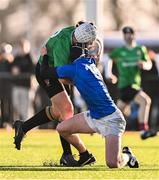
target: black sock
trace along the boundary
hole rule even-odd
[[[63,154],[65,155],[72,154],[70,143],[67,141],[61,136],[60,135],[60,139],[63,150]]]
[[[81,153],[80,152],[80,156],[86,155],[90,155],[89,154],[88,150],[85,151]]]
[[[45,110],[45,108],[39,112],[29,119],[23,123],[22,130],[23,128],[24,133],[28,132],[30,130],[35,127],[46,123],[51,122],[51,121],[47,116]]]

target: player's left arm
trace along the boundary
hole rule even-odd
[[[147,50],[145,46],[142,46],[141,48],[142,56],[141,60],[138,61],[138,67],[141,69],[146,70],[150,70],[152,67],[152,63]]]

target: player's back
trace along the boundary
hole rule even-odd
[[[72,34],[75,29],[75,27],[73,26],[69,26],[71,27],[64,28],[58,31],[49,38],[45,44],[46,50],[47,48],[47,52],[49,63],[49,64],[54,66],[55,67],[56,67],[67,64],[69,63],[70,59],[69,60],[70,55],[70,51],[72,40]],[[43,60],[42,56],[41,56],[39,61],[40,63],[41,64]]]
[[[94,59],[84,58],[80,58],[74,62],[76,65],[76,73],[74,78],[73,81],[75,85],[79,91],[81,95],[86,102],[90,111],[91,111],[91,116],[94,118],[100,118],[113,113],[116,109],[116,107],[108,92],[107,88],[104,82],[101,74],[97,68],[95,64]]]

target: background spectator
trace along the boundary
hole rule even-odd
[[[14,85],[12,94],[13,100],[14,115],[14,119],[20,119],[24,120],[28,118],[28,115],[29,107],[31,107],[31,99],[29,95],[30,90],[31,86],[31,77],[34,72],[34,66],[32,58],[30,52],[30,43],[28,40],[24,39],[20,39],[17,44],[17,52],[15,56],[14,60],[12,64],[11,70],[12,74],[14,77]]]
[[[8,123],[12,122],[13,119],[12,114],[12,101],[11,94],[12,90],[11,77],[11,64],[13,60],[12,50],[12,46],[11,45],[6,43],[2,43],[0,46],[0,127],[5,127]]]

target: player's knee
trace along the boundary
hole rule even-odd
[[[146,104],[150,106],[151,104],[151,99],[148,95],[146,99]]]
[[[70,114],[74,114],[74,108],[72,103],[69,104],[69,105],[65,107],[66,111],[64,112],[69,112]]]
[[[140,102],[140,105],[143,106],[150,106],[151,104],[151,98],[148,96],[144,97]]]
[[[107,160],[106,163],[109,168],[118,168],[119,166],[118,161],[116,160]]]
[[[63,129],[61,125],[62,124],[58,124],[56,128],[57,131],[59,131],[57,132],[61,134],[63,131]]]
[[[59,125],[58,123],[58,127],[57,125],[56,129],[60,135],[61,134],[62,136],[66,136],[70,133],[68,133],[69,131],[67,130],[69,129],[64,126],[63,125],[61,122]]]
[[[74,113],[74,109],[72,105],[70,105],[63,107],[63,109],[61,115],[62,120],[66,120],[72,117]]]

